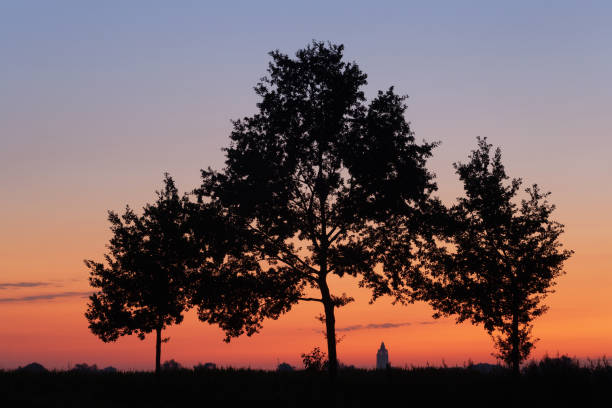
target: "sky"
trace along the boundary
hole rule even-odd
[[[551,310],[535,322],[534,335],[540,339],[532,357],[561,353],[585,359],[612,354],[612,220],[611,107],[612,93],[612,3],[605,1],[436,1],[426,2],[316,1],[302,2],[110,1],[106,2],[6,0],[0,4],[0,368],[13,368],[36,361],[50,368],[64,368],[83,362],[126,369],[153,369],[154,339],[123,338],[107,345],[90,333],[83,315],[90,290],[83,259],[102,259],[109,236],[107,210],[121,211],[127,204],[137,209],[154,200],[165,171],[171,174],[183,192],[198,186],[200,168],[222,168],[232,120],[255,113],[257,99],[252,87],[265,75],[270,51],[277,49],[291,55],[314,39],[344,44],[346,60],[357,62],[368,77],[366,97],[394,85],[397,92],[409,95],[407,115],[418,140],[441,141],[427,167],[437,174],[438,194],[448,205],[462,193],[451,163],[465,160],[481,135],[501,149],[508,174],[552,192],[555,219],[565,224],[564,245],[575,252],[547,303]],[[332,281],[333,290],[354,295],[357,301],[337,311],[337,326],[344,337],[338,346],[340,362],[373,368],[377,349],[384,340],[393,366],[463,364],[468,361],[494,362],[492,342],[483,329],[449,319],[433,320],[428,305],[393,306],[388,298],[369,305],[368,294],[349,278]],[[265,322],[261,333],[224,343],[220,329],[200,322],[191,311],[181,326],[169,328],[161,360],[174,359],[186,366],[209,361],[221,366],[272,368],[281,361],[300,366],[300,354],[324,345],[318,304],[302,304],[278,320]]]

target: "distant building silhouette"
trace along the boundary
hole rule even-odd
[[[380,348],[377,352],[376,359],[376,369],[385,369],[387,368],[389,364],[388,353],[387,349],[385,347],[384,342],[382,342]]]
[[[294,371],[294,367],[287,363],[284,362],[277,365],[277,371],[282,372],[290,372]]]
[[[166,361],[161,365],[161,369],[167,371],[177,371],[183,369],[182,365],[173,359]]]
[[[18,371],[34,373],[40,373],[47,372],[47,369],[39,363],[34,362],[29,364],[24,367],[20,367],[16,370]]]
[[[86,373],[84,372],[89,372],[93,373],[98,371],[98,368],[96,364],[90,365],[86,363],[82,363],[80,364],[76,364],[74,368],[73,367],[71,371],[81,372]]]
[[[195,371],[214,370],[218,369],[217,368],[216,364],[211,362],[208,362],[204,364],[200,363],[199,364],[194,366],[193,369]]]

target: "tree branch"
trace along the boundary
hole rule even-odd
[[[334,242],[342,233],[346,232],[344,228],[338,227],[334,227],[330,232],[328,239],[328,241],[330,244]]]
[[[298,300],[305,301],[321,302],[322,304],[322,299],[314,298],[298,298]]]
[[[256,233],[261,235],[270,243],[275,246],[278,250],[291,258],[299,263],[303,266],[308,270],[316,274],[320,273],[298,256],[294,254],[282,245],[279,245],[276,241],[272,239],[264,232],[252,226],[247,224],[247,227]],[[279,257],[280,260],[290,266],[297,270],[299,270],[297,267],[286,260]]]

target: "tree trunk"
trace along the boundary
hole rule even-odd
[[[332,298],[326,280],[328,272],[328,266],[327,261],[329,245],[327,233],[327,224],[326,205],[328,194],[325,188],[321,188],[317,193],[319,195],[321,232],[319,239],[320,252],[319,257],[319,286],[321,293],[325,314],[326,334],[328,349],[328,368],[331,380],[333,383],[337,375],[338,361],[337,363],[336,344],[334,306]],[[317,181],[321,187],[325,185],[323,182],[323,152],[319,148],[318,174]],[[316,244],[316,237],[313,242]]]
[[[160,369],[161,347],[161,335],[162,331],[161,327],[160,327],[156,329],[156,349],[155,374],[158,378],[160,374]]]
[[[512,325],[511,332],[511,344],[512,342],[511,359],[512,371],[515,378],[518,378],[520,375],[520,345],[518,312],[514,312],[513,315]]]
[[[333,381],[337,375],[337,368],[338,366],[336,348],[335,321],[334,310],[334,306],[325,277],[321,278],[319,284],[322,296],[325,314],[326,334],[328,350],[328,368],[331,380]]]

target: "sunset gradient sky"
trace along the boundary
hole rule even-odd
[[[368,76],[367,96],[394,84],[398,92],[409,95],[407,116],[418,139],[442,141],[428,167],[438,175],[439,195],[448,205],[462,192],[451,163],[466,159],[480,135],[501,148],[508,173],[552,192],[551,200],[558,208],[553,218],[565,224],[564,245],[575,252],[548,303],[551,311],[536,321],[534,334],[541,339],[533,355],[564,353],[581,358],[612,355],[612,161],[612,3],[605,1],[424,2],[240,1],[152,1],[108,2],[8,0],[0,4],[0,370],[36,361],[54,369],[81,362],[130,369],[153,369],[153,339],[124,338],[106,345],[89,332],[84,314],[89,290],[83,258],[102,259],[109,236],[106,210],[121,210],[127,204],[140,209],[161,185],[163,172],[170,172],[183,192],[199,184],[199,168],[222,166],[232,119],[253,114],[257,100],[252,88],[264,74],[273,48],[291,54],[314,39],[346,44],[346,59],[356,61]],[[492,343],[482,328],[445,319],[433,320],[427,305],[392,306],[388,298],[369,306],[367,293],[347,278],[332,283],[336,291],[352,293],[358,300],[337,312],[337,325],[344,337],[338,348],[340,362],[373,368],[379,342],[385,341],[393,365],[462,364],[468,360],[493,362]],[[163,348],[162,360],[173,358],[186,366],[208,361],[223,365],[271,368],[281,361],[300,366],[300,354],[325,343],[316,316],[322,311],[319,304],[302,304],[277,321],[265,322],[262,333],[224,343],[220,329],[200,323],[190,312],[182,325],[167,330],[171,340]]]

